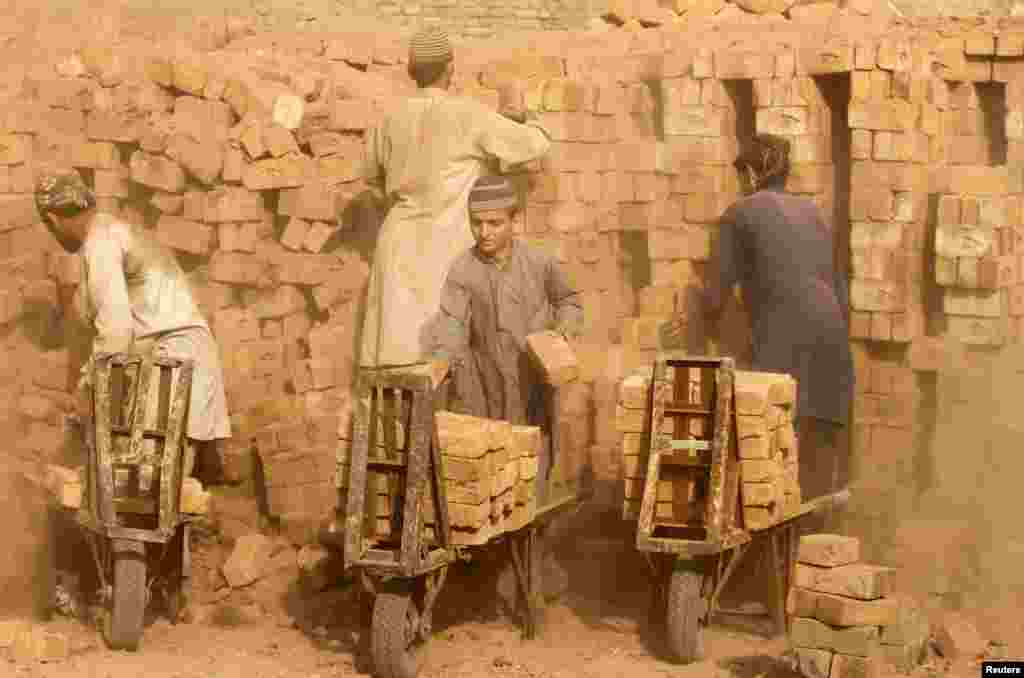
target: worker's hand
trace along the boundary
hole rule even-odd
[[[661,347],[668,350],[676,350],[685,349],[688,341],[690,326],[685,316],[681,314],[675,314],[670,321],[661,325],[659,331]]]
[[[501,115],[515,122],[522,124],[527,121],[527,116],[526,111],[517,107],[505,106],[499,111]]]

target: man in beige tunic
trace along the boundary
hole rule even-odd
[[[98,353],[133,352],[194,360],[195,367],[186,433],[185,475],[191,475],[195,460],[200,465],[197,474],[206,485],[223,482],[217,442],[232,437],[218,349],[208,325],[195,303],[189,282],[173,254],[141,228],[125,223],[97,209],[95,196],[75,170],[44,173],[37,182],[35,197],[38,211],[50,231],[66,251],[81,254],[82,278],[75,300],[76,311],[96,331],[92,354],[82,369],[78,387],[80,404],[90,398],[93,357]]]
[[[476,180],[497,160],[514,164],[536,160],[548,151],[550,143],[547,133],[535,122],[526,120],[525,114],[514,110],[499,114],[470,99],[448,94],[454,72],[452,47],[444,32],[435,28],[419,32],[410,43],[409,74],[417,83],[419,91],[383,119],[380,125],[368,134],[366,149],[366,179],[390,208],[377,242],[369,284],[366,312],[363,328],[360,364],[364,367],[397,367],[426,361],[430,336],[437,322],[441,287],[450,265],[457,256],[473,245],[467,210],[468,193]]]

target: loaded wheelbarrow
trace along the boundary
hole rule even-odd
[[[72,479],[65,476],[59,501],[63,511],[84,533],[98,580],[103,635],[111,649],[137,650],[141,639],[147,607],[155,586],[161,593],[172,621],[176,621],[185,604],[185,585],[189,572],[189,516],[182,512],[183,456],[193,369],[192,361],[127,354],[99,354],[94,360],[92,416],[78,423],[86,442],[87,460],[75,487]]]
[[[359,376],[353,418],[353,437],[346,472],[344,548],[345,568],[356,576],[371,612],[369,636],[375,675],[381,678],[414,678],[421,668],[423,647],[432,634],[432,612],[452,564],[472,560],[477,549],[503,543],[509,549],[516,576],[526,638],[534,637],[541,605],[542,540],[538,534],[555,515],[575,505],[582,498],[576,488],[540,493],[541,498],[527,504],[517,517],[469,540],[454,533],[450,510],[445,464],[436,416],[446,403],[449,382],[426,367],[388,370],[366,370]],[[378,510],[383,498],[390,517],[382,519]],[[378,493],[382,483],[391,489],[384,495]],[[380,530],[381,519],[387,524],[383,536]]]
[[[750,486],[771,488],[771,483],[742,483],[734,395],[735,372],[732,358],[696,357],[668,352],[659,354],[653,368],[645,427],[649,433],[646,468],[636,536],[636,548],[645,554],[653,580],[652,622],[664,621],[668,649],[674,660],[684,663],[695,661],[703,652],[701,635],[712,614],[718,612],[718,598],[743,557],[757,541],[766,547],[771,569],[773,617],[779,634],[786,631],[785,601],[791,582],[797,542],[796,525],[802,517],[832,505],[831,495],[802,503],[797,496],[773,496],[764,506],[750,507],[751,499],[743,496]],[[765,462],[773,461],[777,450],[765,455]],[[791,470],[796,471],[795,446]]]

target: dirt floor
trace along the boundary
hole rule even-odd
[[[713,678],[796,678],[785,662],[786,641],[772,636],[769,618],[753,615],[720,617],[705,636],[706,660],[686,667],[666,662],[657,632],[647,624],[648,584],[642,560],[622,534],[594,538],[576,533],[563,536],[556,550],[569,575],[567,591],[547,609],[540,639],[525,642],[517,626],[492,604],[495,570],[490,562],[457,567],[439,601],[434,636],[427,653],[423,678],[486,676],[515,678],[699,676]],[[72,656],[63,662],[30,666],[0,663],[0,675],[52,678],[292,678],[370,675],[353,587],[343,584],[315,595],[298,594],[286,581],[267,581],[221,599],[204,584],[212,577],[207,567],[223,556],[210,549],[200,549],[197,558],[197,618],[175,626],[158,617],[147,628],[139,653],[109,652],[97,631],[81,622],[58,618],[47,626],[70,635]],[[972,659],[951,667],[933,659],[918,675],[976,676],[979,668]],[[748,609],[757,607],[757,586],[734,594],[745,599]],[[749,581],[764,580],[761,572]]]

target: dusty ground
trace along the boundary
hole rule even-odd
[[[769,638],[771,626],[766,617],[721,617],[705,636],[708,660],[684,668],[665,661],[656,634],[647,624],[648,584],[640,558],[624,539],[568,534],[557,547],[560,558],[570,574],[570,590],[548,609],[541,639],[524,642],[516,625],[488,605],[488,564],[461,568],[453,574],[438,604],[435,635],[429,647],[423,678],[497,677],[522,678],[704,676],[720,678],[795,678],[781,658],[786,648],[782,638]],[[249,614],[236,615],[216,614],[201,621],[173,626],[159,618],[148,627],[139,653],[108,652],[96,630],[64,618],[49,624],[72,637],[72,656],[64,662],[29,667],[0,663],[0,675],[52,678],[242,678],[319,678],[369,675],[366,655],[360,643],[360,626],[351,588],[343,585],[314,596],[300,596],[286,586],[270,585],[247,594]],[[919,675],[977,676],[978,667],[967,659],[954,668],[937,663],[921,669]],[[220,603],[220,609],[239,599],[237,593]],[[198,562],[215,562],[208,552]]]

